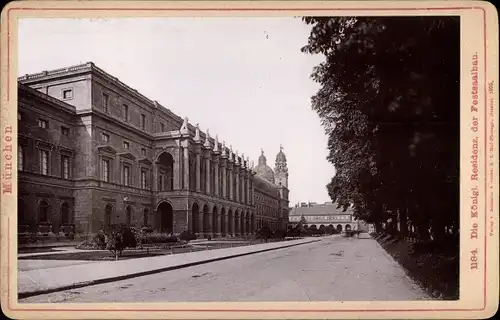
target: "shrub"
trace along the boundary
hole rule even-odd
[[[286,236],[287,232],[284,230],[276,230],[273,234],[273,238],[282,239],[284,239]]]
[[[130,227],[121,223],[120,225],[112,225],[107,228],[104,233],[105,235],[105,239],[106,249],[111,251],[117,259],[119,255],[121,256],[123,250],[128,247],[136,247],[137,243],[135,235]]]
[[[176,236],[165,233],[151,232],[153,233],[141,233],[141,239],[143,244],[146,243],[154,244],[161,243],[173,243],[178,242],[179,239]]]
[[[257,230],[256,231],[256,238],[259,239],[265,239],[266,243],[268,239],[273,237],[274,233],[269,227],[265,226],[264,226]]]
[[[142,233],[153,233],[154,231],[154,229],[148,226],[144,226],[146,227],[142,227],[141,230]]]
[[[191,232],[185,231],[184,231],[179,235],[179,239],[184,241],[188,241],[195,240],[197,238],[195,234]]]

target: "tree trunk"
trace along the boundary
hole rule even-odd
[[[399,219],[399,221],[400,237],[403,238],[407,237],[408,234],[407,229],[407,214],[406,209],[402,209],[404,210],[400,210]]]

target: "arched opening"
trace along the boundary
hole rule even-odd
[[[70,220],[69,205],[68,203],[63,203],[61,207],[61,224],[64,225],[70,224]]]
[[[126,223],[127,225],[131,225],[132,219],[132,210],[131,206],[127,206],[126,209]]]
[[[221,220],[220,227],[221,227],[220,230],[222,236],[225,236],[227,232],[226,227],[226,217],[225,208],[221,208],[220,219]]]
[[[239,213],[236,209],[234,217],[234,230],[235,228],[234,232],[235,234],[239,234],[240,232],[239,217]]]
[[[214,206],[212,212],[212,231],[214,236],[221,231],[219,229],[218,218],[218,211],[216,206]]]
[[[338,224],[337,227],[336,226],[338,232],[341,232],[342,230],[342,225],[340,224]]]
[[[111,225],[111,219],[112,215],[113,207],[111,204],[107,204],[105,208],[105,225],[106,227]]]
[[[25,212],[25,204],[23,199],[18,199],[18,210],[17,214],[18,218],[18,224],[20,224],[25,223],[26,219]]]
[[[330,223],[327,227],[327,233],[329,234],[333,234],[334,232],[334,226],[331,224]]]
[[[41,223],[49,223],[51,216],[50,218],[51,213],[50,206],[48,202],[44,200],[43,199],[40,203],[39,208],[38,222]]]
[[[232,210],[229,210],[228,213],[228,232],[229,234],[233,234],[234,232],[233,228],[233,224],[234,220],[233,219],[233,215]]]
[[[174,166],[174,160],[171,154],[167,152],[163,152],[158,158],[157,162],[158,178],[158,191],[169,191],[173,190],[174,172],[173,170]]]
[[[160,217],[160,231],[166,233],[172,233],[173,231],[173,209],[169,202],[163,202],[158,206],[158,210]]]
[[[252,235],[254,233],[256,228],[255,223],[255,216],[252,212],[251,219],[251,231]]]
[[[199,227],[199,207],[197,203],[194,203],[192,207],[191,224],[193,234],[194,233],[198,233],[200,232]]]
[[[326,227],[324,225],[320,225],[319,230],[322,234],[326,233]]]
[[[249,212],[246,213],[246,217],[245,224],[246,222],[245,231],[248,235],[249,234],[251,233],[250,226],[250,216]]]
[[[245,223],[246,216],[244,212],[241,213],[240,222],[240,231],[242,235],[246,234]]]
[[[349,224],[348,223],[345,227],[345,231],[351,231],[351,225]]]
[[[204,234],[208,234],[210,231],[210,214],[208,205],[205,205],[203,208],[203,232]]]
[[[144,227],[148,227],[149,225],[149,211],[146,207],[143,212],[143,225]]]

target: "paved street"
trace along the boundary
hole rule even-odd
[[[427,299],[426,295],[406,278],[404,271],[392,259],[373,239],[346,238],[338,236],[328,236],[318,242],[230,259],[137,278],[27,298],[19,302],[155,302],[240,301],[313,301],[407,300]],[[98,263],[88,264],[89,268],[98,267]]]

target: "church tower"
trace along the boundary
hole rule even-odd
[[[285,154],[283,152],[283,148],[280,144],[280,151],[277,155],[276,157],[274,174],[275,176],[275,183],[276,185],[284,187],[288,189],[288,173],[287,162]]]

